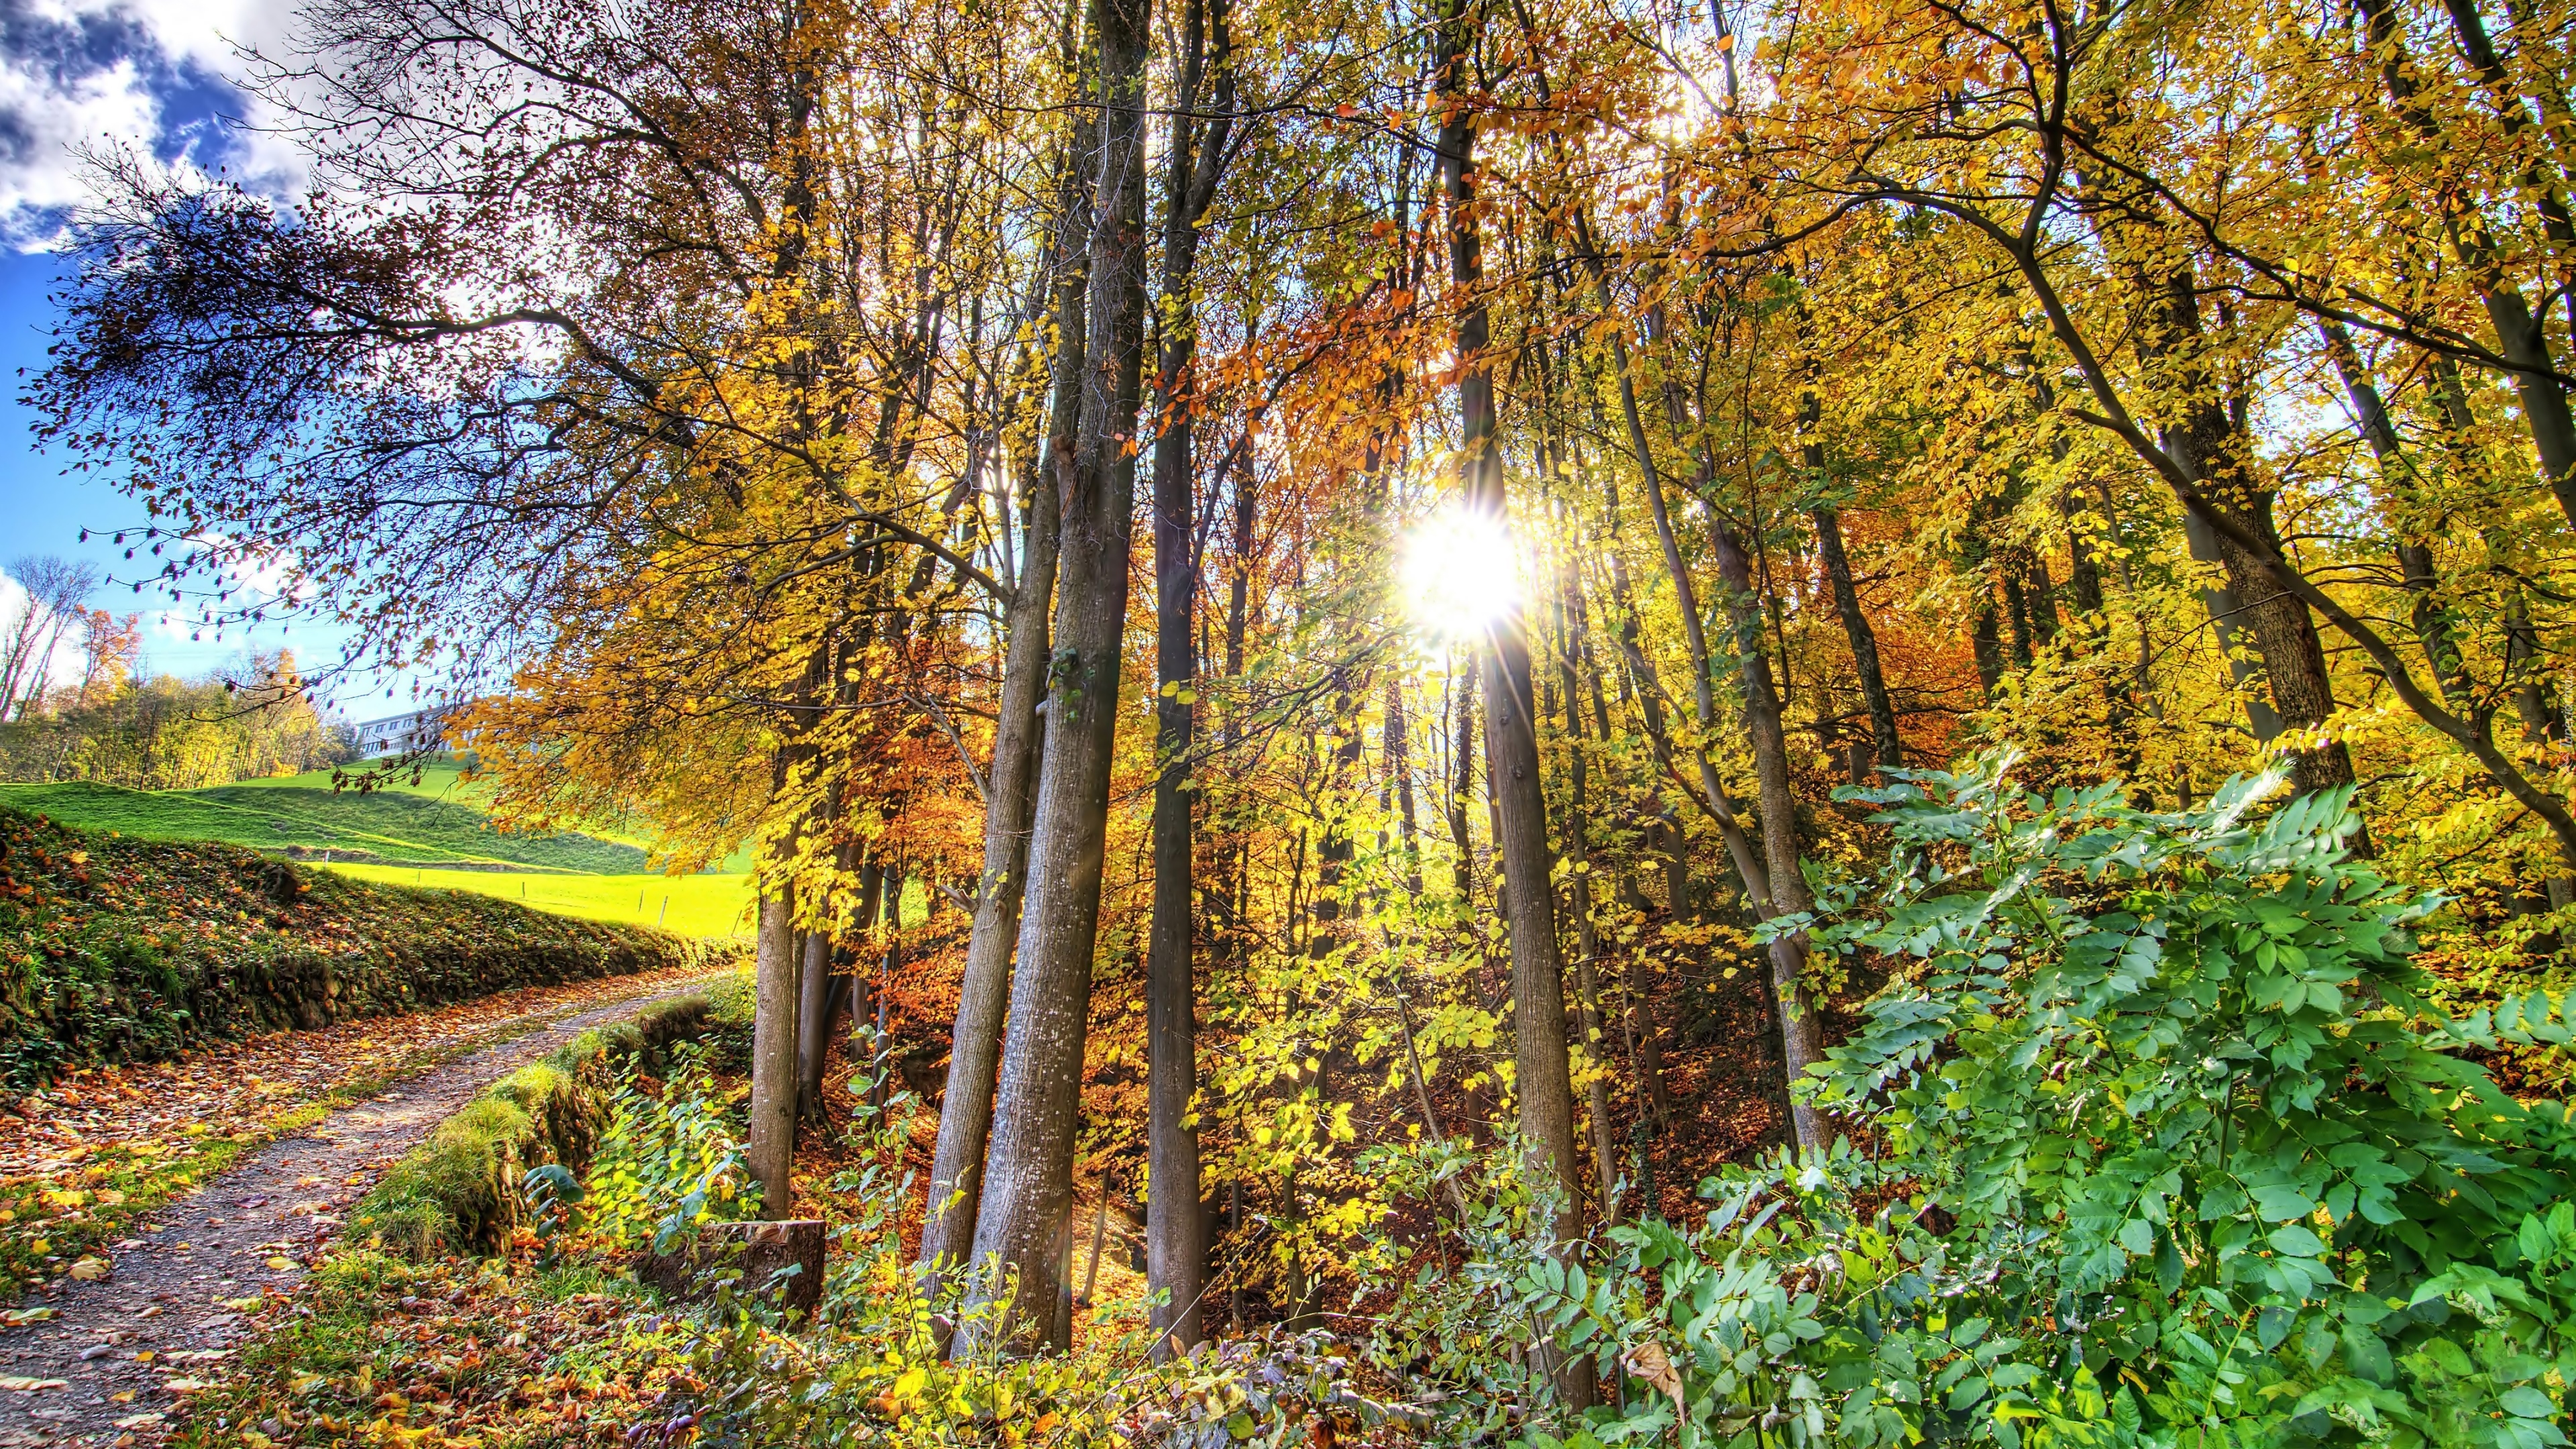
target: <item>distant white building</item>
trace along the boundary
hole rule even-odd
[[[435,751],[442,748],[448,724],[463,707],[459,704],[449,704],[358,723],[353,728],[362,759],[405,753]]]

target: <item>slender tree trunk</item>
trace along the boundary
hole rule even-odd
[[[1225,0],[1182,0],[1182,61],[1167,157],[1162,224],[1162,353],[1154,380],[1154,668],[1159,686],[1154,704],[1154,913],[1146,940],[1146,1292],[1153,1294],[1154,1356],[1161,1360],[1198,1343],[1198,1291],[1206,1255],[1198,1192],[1198,1128],[1190,1120],[1190,1098],[1198,1089],[1198,991],[1190,897],[1195,871],[1190,832],[1190,752],[1198,741],[1198,709],[1187,694],[1199,679],[1193,629],[1198,612],[1198,563],[1193,536],[1193,359],[1198,351],[1198,308],[1192,274],[1198,264],[1198,220],[1213,196],[1231,119],[1231,76]],[[1201,135],[1197,112],[1212,20],[1218,72],[1218,116]]]
[[[797,1099],[795,1076],[799,977],[792,887],[782,880],[764,891],[759,901],[755,954],[754,1038],[746,1168],[762,1189],[763,1213],[775,1220],[793,1213],[791,1180]]]
[[[974,1258],[996,1258],[1019,1277],[998,1336],[1008,1338],[1013,1321],[1043,1321],[1062,1265],[1049,1253],[1068,1212],[1102,874],[1107,807],[1128,595],[1145,293],[1143,112],[1151,0],[1097,0],[1094,22],[1103,108],[1100,180],[1095,192],[1082,408],[1071,473],[1062,494],[1063,534],[1045,744],[1037,791],[1028,873],[1033,888],[1024,908]],[[999,1297],[999,1283],[979,1282],[973,1301],[986,1304]]]
[[[1156,373],[1153,523],[1157,588],[1157,773],[1152,820],[1154,885],[1147,960],[1148,1129],[1147,1278],[1157,1359],[1188,1350],[1202,1339],[1199,1305],[1205,1256],[1199,1144],[1190,1106],[1196,1085],[1191,757],[1195,746],[1197,659],[1193,636],[1199,583],[1193,527],[1196,311],[1193,275],[1201,229],[1224,163],[1233,106],[1227,0],[1184,0],[1180,71],[1167,162],[1163,231],[1161,355]],[[1212,59],[1216,73],[1213,118],[1203,126],[1197,118],[1204,65]]]
[[[823,1115],[822,1089],[828,1051],[828,998],[832,940],[828,931],[814,930],[800,938],[801,964],[798,1010],[798,1099],[800,1119],[817,1120]]]
[[[1589,1136],[1594,1156],[1598,1202],[1604,1224],[1618,1222],[1616,1153],[1611,1132],[1608,1078],[1603,1062],[1605,1035],[1595,963],[1599,946],[1592,910],[1588,801],[1589,766],[1581,708],[1573,569],[1561,571],[1556,613],[1558,677],[1564,699],[1566,731],[1571,747],[1568,807],[1564,829],[1569,872],[1568,885],[1576,933],[1577,1008],[1583,1055],[1590,1070],[1586,1087]]]
[[[1653,999],[1651,968],[1643,951],[1625,949],[1627,999],[1623,1023],[1654,1125],[1668,1120],[1673,1102],[1663,1072],[1658,1028],[1649,1009]],[[1578,574],[1574,576],[1572,604],[1577,634],[1584,642],[1577,655],[1593,707],[1598,737],[1606,742],[1613,738],[1610,709],[1605,699],[1598,662],[1592,648],[1587,606]],[[1659,685],[1643,679],[1636,684],[1649,722],[1649,746],[1667,774],[1673,771],[1670,744],[1664,737]],[[1629,582],[1613,536],[1610,551],[1613,587],[1623,611],[1617,631],[1622,649],[1643,658],[1634,643],[1634,609],[1627,603]],[[1642,916],[1647,905],[1632,873],[1621,872],[1622,905]],[[1688,890],[1686,867],[1668,883],[1686,909]],[[1653,823],[1671,824],[1676,846],[1680,832],[1668,812]]]
[[[1763,862],[1750,859],[1749,841],[1740,830],[1725,836],[1756,912],[1764,919],[1810,907],[1799,866],[1800,853],[1779,698],[1762,644],[1759,599],[1754,592],[1750,560],[1726,522],[1707,501],[1714,474],[1713,461],[1703,446],[1696,457],[1702,502],[1707,509],[1735,641],[1746,728],[1754,749],[1761,804]],[[1806,1010],[1802,979],[1807,947],[1803,933],[1775,936],[1767,952],[1781,1035],[1782,1087],[1794,1141],[1803,1149],[1821,1148],[1820,1124],[1813,1110],[1796,1102],[1791,1089],[1818,1055],[1813,1014]],[[1685,640],[1694,640],[1695,696],[1703,730],[1712,732],[1714,709],[1710,659],[1669,514],[1664,504],[1659,473],[1645,469],[1649,505],[1684,609]],[[1663,398],[1667,423],[1677,438],[1690,435],[1689,409],[1677,386],[1667,381]],[[1640,454],[1645,452],[1632,401],[1623,396]],[[1713,786],[1715,777],[1703,758],[1703,778]],[[1731,809],[1720,816],[1722,834],[1733,815]]]
[[[1082,187],[1072,183],[1096,133],[1095,117],[1075,123],[1055,251],[1053,395],[1043,459],[1031,478],[1023,565],[1006,611],[1004,657],[992,757],[987,777],[983,853],[933,1161],[920,1261],[933,1275],[963,1264],[974,1243],[1004,1021],[1010,993],[1011,959],[1024,901],[1036,777],[1046,725],[1038,712],[1047,688],[1051,614],[1058,568],[1063,487],[1072,464],[1084,367],[1089,213]]]
[[[1759,603],[1749,557],[1729,524],[1711,509],[1710,523],[1721,581],[1727,592],[1726,606],[1734,629],[1739,680],[1748,732],[1752,742],[1762,813],[1762,832],[1774,901],[1781,913],[1804,912],[1812,907],[1801,868],[1795,797],[1779,698],[1763,643]],[[1794,949],[1772,951],[1771,985],[1779,1017],[1784,1075],[1793,1088],[1821,1058],[1820,1034],[1812,1000],[1803,985],[1804,936],[1783,937]],[[1790,1107],[1793,1136],[1801,1150],[1820,1150],[1826,1145],[1820,1117],[1813,1108],[1793,1096]]]
[[[2498,339],[2497,354],[2511,367],[2513,382],[2546,482],[2571,523],[2576,523],[2576,419],[2565,391],[2552,376],[2555,366],[2545,328],[2511,276],[2503,249],[2476,208],[2476,200],[2447,183],[2435,200],[2451,246],[2482,303]],[[2454,144],[2419,94],[2403,45],[2403,27],[2392,0],[2355,0],[2395,109],[2425,145],[2439,152]]]
[[[1196,578],[1189,527],[1188,462],[1167,469],[1158,446],[1158,473],[1178,472],[1175,486],[1158,477],[1155,525],[1158,585],[1158,675],[1165,690],[1157,700],[1159,769],[1153,811],[1154,890],[1147,963],[1148,1135],[1148,1290],[1161,1295],[1151,1310],[1157,1358],[1195,1345],[1202,1336],[1197,1302],[1204,1258],[1200,1237],[1199,1152],[1191,1102],[1196,1087],[1192,811],[1188,780],[1195,737],[1195,707],[1179,694],[1196,682],[1196,664],[1190,629]]]
[[[1418,805],[1410,758],[1409,727],[1403,697],[1403,680],[1391,670],[1382,685],[1381,722],[1382,764],[1397,808],[1401,845],[1407,853],[1409,890],[1414,895],[1420,895]]]
[[[2098,618],[2106,606],[2099,563],[2082,521],[2083,515],[2073,488],[2064,488],[2058,493],[2057,504],[2066,532],[2070,561],[2069,588],[2077,613],[2085,619],[2097,621],[2090,627],[2100,629]],[[2063,452],[2066,446],[2060,439],[2055,446]]]
[[[1481,672],[1476,651],[1470,651],[1463,680],[1455,691],[1455,728],[1446,817],[1455,850],[1454,882],[1462,906],[1473,910],[1475,881],[1468,806],[1475,774],[1475,741],[1478,734],[1476,701],[1481,691]]]
[[[2448,612],[2436,596],[2437,578],[2431,549],[2417,530],[2420,523],[2408,511],[2418,495],[2398,435],[2381,396],[2342,325],[2330,320],[2318,324],[2353,411],[2356,425],[2374,455],[2389,501],[2402,587],[2410,598],[2410,618],[2430,667],[2447,701],[2456,709],[2467,697],[2467,687]]]
[[[1821,507],[1810,513],[1836,604],[1853,656],[1863,698],[1870,716],[1874,759],[1881,767],[1901,767],[1902,759],[1896,717],[1881,667],[1874,631],[1862,609],[1842,539],[1838,512]]]
[[[1574,1142],[1563,979],[1556,935],[1545,807],[1532,706],[1531,664],[1524,621],[1516,613],[1495,623],[1483,658],[1487,750],[1501,823],[1498,853],[1510,905],[1515,1089],[1532,1178],[1552,1178],[1564,1195],[1555,1226],[1557,1239],[1570,1245],[1584,1234],[1578,1184],[1582,1169]],[[1501,520],[1506,501],[1488,352],[1490,319],[1481,292],[1480,232],[1476,220],[1475,119],[1465,93],[1474,0],[1450,0],[1440,31],[1439,85],[1452,104],[1439,138],[1446,187],[1452,276],[1463,305],[1457,332],[1462,477],[1466,506]],[[1570,1409],[1588,1408],[1594,1398],[1590,1358],[1548,1345],[1557,1390]]]
[[[1668,574],[1674,585],[1686,648],[1693,675],[1693,701],[1700,738],[1692,744],[1700,787],[1697,799],[1714,818],[1755,916],[1767,919],[1773,912],[1767,874],[1708,754],[1708,740],[1714,736],[1716,714],[1711,677],[1711,659],[1694,584],[1685,563],[1662,490],[1661,479],[1644,426],[1624,337],[1612,336],[1612,354],[1623,415],[1633,460],[1639,469]],[[1624,636],[1633,666],[1644,670],[1644,656],[1635,648],[1632,626]],[[1678,829],[1673,829],[1673,861],[1682,860]],[[1679,889],[1672,903],[1677,920],[1685,913]],[[1631,620],[1636,616],[1632,600],[1621,600]],[[1602,298],[1606,310],[1609,299],[1605,281]],[[1665,401],[1669,413],[1674,404],[1669,392]]]

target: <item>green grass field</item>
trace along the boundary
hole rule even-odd
[[[259,813],[181,793],[155,793],[87,783],[40,785],[0,784],[0,802],[29,813],[40,813],[67,825],[149,839],[180,841],[212,841],[263,846],[299,845],[355,847],[337,829]]]
[[[196,798],[330,826],[356,836],[365,835],[427,847],[438,855],[406,855],[380,848],[376,853],[389,859],[498,859],[531,866],[605,874],[639,873],[647,868],[646,852],[634,845],[570,833],[538,834],[496,830],[483,812],[470,804],[405,792],[338,793],[321,789],[236,785],[192,792]]]
[[[385,863],[495,862],[545,869],[621,874],[641,872],[647,864],[646,852],[632,844],[575,834],[542,835],[497,831],[476,807],[422,793],[387,791],[362,795],[263,781],[190,792],[144,792],[96,784],[0,785],[0,802],[86,829],[118,832],[146,839],[219,842],[268,849],[289,846],[363,853]]]
[[[733,873],[675,877],[647,872],[648,855],[636,841],[569,833],[542,835],[494,830],[483,810],[489,787],[464,777],[458,761],[429,761],[418,784],[405,779],[365,794],[331,790],[328,771],[184,792],[145,792],[98,784],[0,785],[0,803],[69,825],[147,840],[224,843],[272,850],[290,846],[357,856],[324,862],[356,879],[463,891],[517,901],[548,913],[604,922],[658,925],[683,934],[718,937],[749,933],[751,890],[740,863],[728,862]],[[440,868],[471,865],[524,867],[518,870]]]
[[[460,804],[479,812],[487,811],[493,788],[488,779],[467,778],[466,765],[455,756],[436,756],[422,762],[417,783],[406,770],[373,792],[425,797]],[[226,788],[236,790],[332,790],[332,771],[322,770],[298,775],[243,781]],[[581,833],[592,839],[644,850],[650,840],[630,823],[625,825],[594,822],[583,824]],[[751,850],[745,845],[714,865],[718,872],[745,872],[751,868]],[[645,869],[646,860],[615,865],[616,872]],[[606,865],[580,869],[611,869]]]
[[[673,877],[659,874],[591,875],[544,875],[364,865],[332,865],[330,869],[363,881],[467,891],[517,901],[550,913],[606,922],[657,925],[675,932],[699,936],[749,936],[753,898],[749,877],[741,874],[708,874]]]

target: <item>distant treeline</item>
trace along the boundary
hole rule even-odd
[[[333,766],[358,757],[354,733],[346,723],[322,720],[297,685],[291,656],[252,660],[253,688],[216,679],[188,681],[169,676],[91,680],[84,689],[61,689],[0,728],[0,780],[24,783],[87,781],[151,790],[194,789]]]

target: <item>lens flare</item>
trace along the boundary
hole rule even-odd
[[[1507,618],[1523,602],[1520,553],[1502,519],[1494,513],[1451,503],[1413,526],[1401,540],[1397,574],[1408,612],[1417,630],[1439,642],[1480,636]]]

